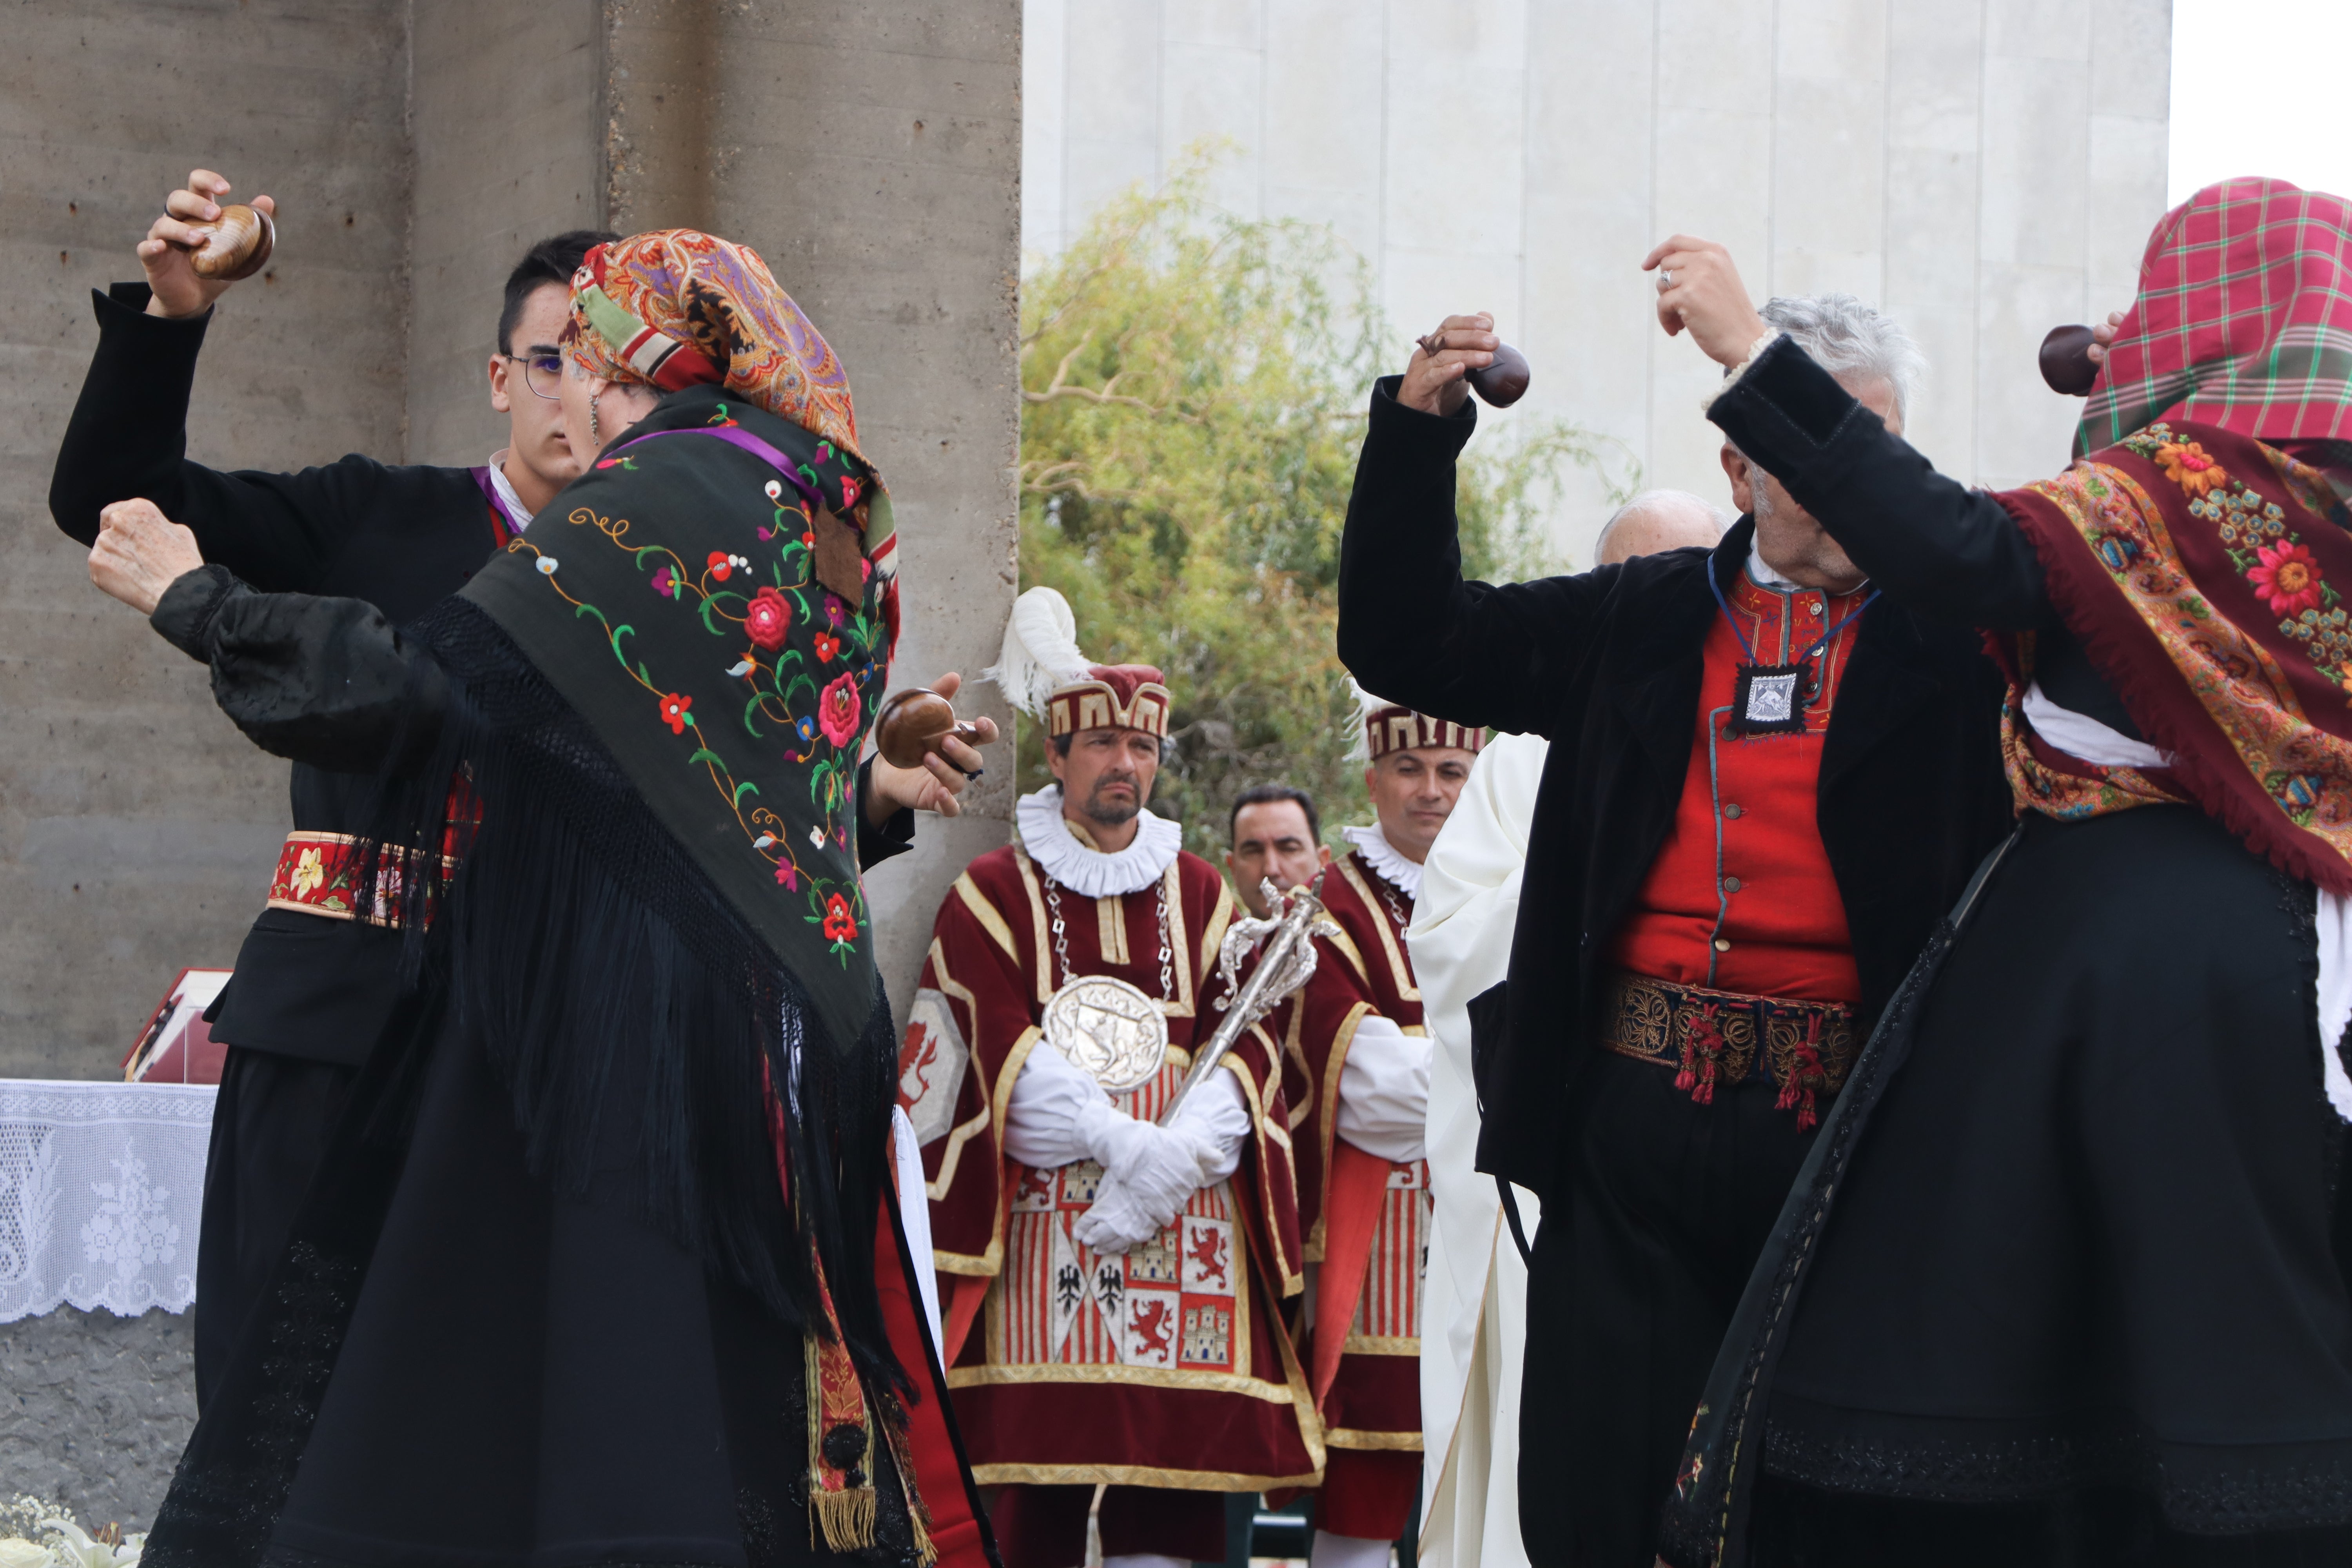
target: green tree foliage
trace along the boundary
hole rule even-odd
[[[1231,798],[1255,782],[1286,781],[1313,792],[1329,826],[1364,818],[1360,765],[1348,763],[1353,707],[1335,648],[1338,553],[1370,384],[1395,353],[1370,302],[1368,271],[1321,229],[1286,222],[1242,220],[1213,209],[1202,194],[1205,159],[1196,156],[1165,189],[1109,203],[1066,251],[1025,281],[1022,316],[1021,565],[1024,586],[1052,584],[1074,605],[1083,646],[1097,661],[1153,663],[1165,672],[1174,700],[1175,756],[1161,771],[1152,805],[1184,824],[1189,849],[1222,852]],[[1490,439],[1465,468],[1459,500],[1466,573],[1501,581],[1563,568],[1545,556],[1541,519],[1563,464],[1595,467],[1612,494],[1630,496],[1639,480],[1629,453],[1604,466],[1600,442],[1567,426],[1529,424],[1506,450]],[[1048,782],[1035,726],[1023,725],[1023,787]]]

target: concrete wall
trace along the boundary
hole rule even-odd
[[[2078,405],[2042,387],[2032,355],[2044,331],[2128,303],[2141,245],[2164,207],[2169,69],[2169,0],[1027,0],[1024,242],[1034,252],[1057,249],[1108,195],[1160,176],[1198,138],[1223,137],[1239,149],[1213,186],[1233,211],[1328,223],[1370,263],[1398,345],[1451,311],[1489,309],[1536,370],[1526,408],[1615,436],[1641,460],[1647,479],[1727,501],[1716,435],[1696,410],[1717,368],[1656,329],[1640,259],[1660,237],[1685,231],[1728,244],[1755,293],[1847,290],[1897,314],[1922,342],[1935,372],[1912,416],[1912,437],[1947,472],[1995,486],[2045,476],[2062,465]],[[1554,544],[1581,563],[1606,510],[1591,483],[1579,482],[1556,521]]]
[[[209,333],[190,424],[190,455],[215,466],[289,468],[355,450],[412,461],[476,464],[504,441],[483,382],[504,274],[529,242],[562,227],[699,223],[758,247],[840,351],[858,395],[863,436],[891,485],[901,520],[908,627],[899,668],[908,680],[988,662],[1013,589],[1019,0],[896,0],[875,5],[795,0],[550,0],[528,6],[401,0],[16,5],[6,9],[10,46],[0,66],[0,248],[20,282],[0,337],[10,371],[0,392],[0,1076],[103,1077],[178,967],[230,963],[285,831],[284,768],[250,748],[215,711],[201,672],[87,583],[82,550],[57,533],[45,507],[49,469],[94,340],[87,288],[139,274],[132,249],[166,193],[200,163],[281,200],[281,242],[269,275],[229,292]],[[940,897],[960,867],[1008,832],[1010,764],[986,781],[965,819],[925,825],[919,847],[875,879],[886,969],[903,1008]]]
[[[614,0],[605,37],[612,224],[625,230],[696,224],[754,246],[842,357],[856,396],[861,442],[888,483],[900,528],[904,628],[893,689],[956,670],[971,677],[994,658],[1015,585],[1021,15],[1018,0],[947,0],[879,6],[851,0],[741,6],[695,0]],[[1007,745],[954,822],[923,817],[915,850],[883,866],[867,880],[884,973],[903,1018],[941,897],[965,863],[1007,839],[1013,773]],[[959,706],[1010,721],[995,689],[976,685]]]
[[[400,284],[409,221],[404,7],[374,0],[258,0],[159,6],[126,0],[67,5],[18,2],[0,16],[0,257],[16,281],[0,337],[0,1076],[105,1077],[178,967],[229,964],[257,909],[287,820],[284,766],[252,749],[211,704],[204,673],[88,583],[84,551],[57,531],[46,507],[51,467],[95,340],[89,289],[142,275],[132,250],[166,194],[200,163],[226,173],[242,195],[270,193],[284,202],[279,249],[270,272],[227,295],[210,332],[190,416],[190,454],[211,464],[282,468],[358,451],[401,450],[406,300]]]

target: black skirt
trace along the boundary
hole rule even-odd
[[[424,1019],[412,1045],[382,1047],[361,1080],[268,1299],[248,1321],[215,1407],[205,1412],[150,1542],[160,1564],[258,1562],[291,1568],[673,1563],[763,1568],[843,1558],[810,1542],[802,1340],[750,1296],[638,1217],[618,1181],[568,1195],[528,1172],[510,1100],[478,1044]],[[912,1535],[887,1444],[877,1449],[877,1549],[848,1555],[870,1564],[913,1568]]]
[[[2002,1562],[2109,1561],[2081,1536],[2103,1526],[2187,1537],[2298,1536],[2352,1524],[2352,1310],[2337,1193],[2347,1138],[2322,1089],[2312,890],[2271,870],[2196,810],[2150,806],[2071,825],[2031,816],[1986,879],[1957,931],[1941,932],[1864,1055],[1767,1249],[1723,1351],[1668,1521],[1669,1559],[1684,1563],[1836,1561],[1772,1538],[1793,1519],[1816,1540],[1838,1537],[1837,1499],[1917,1542],[2006,1519]],[[1758,1471],[1801,1495],[1757,1508],[1753,1542],[1744,1528]]]

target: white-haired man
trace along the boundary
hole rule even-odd
[[[1679,548],[1713,548],[1731,523],[1731,518],[1716,506],[1687,491],[1663,489],[1642,491],[1615,510],[1604,524],[1594,544],[1595,565],[1618,564],[1633,558]]]
[[[1715,1350],[1826,1103],[1925,939],[2010,818],[1997,742],[1998,680],[1972,635],[1882,598],[1813,520],[1736,452],[1727,460],[1743,517],[1712,551],[1674,550],[1572,575],[1499,587],[1461,581],[1454,510],[1454,458],[1475,426],[1461,379],[1497,347],[1490,317],[1454,316],[1397,380],[1377,386],[1342,548],[1339,651],[1365,687],[1424,713],[1551,741],[1530,833],[1499,1040],[1481,1072],[1480,1168],[1538,1193],[1544,1215],[1531,1259],[1519,1459],[1522,1537],[1534,1563],[1651,1568],[1664,1502]],[[1774,300],[1764,312],[1891,427],[1898,427],[1920,356],[1892,321],[1849,298]]]

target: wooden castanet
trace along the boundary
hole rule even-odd
[[[274,248],[274,222],[268,214],[243,204],[223,206],[220,217],[213,222],[187,226],[205,237],[203,244],[190,252],[190,268],[200,277],[228,283],[254,276],[268,263]]]
[[[1494,361],[1490,365],[1467,371],[1465,378],[1474,392],[1490,405],[1499,408],[1510,406],[1521,398],[1528,390],[1531,376],[1529,364],[1524,355],[1507,344],[1500,344],[1495,352]]]
[[[1511,406],[1526,394],[1531,379],[1530,366],[1524,355],[1507,344],[1498,343],[1491,364],[1465,371],[1465,382],[1482,400],[1497,408]],[[1425,353],[1433,355],[1442,351],[1437,333],[1433,332],[1415,341]]]
[[[884,759],[900,769],[919,767],[925,755],[940,752],[943,743],[950,738],[979,745],[979,726],[957,719],[950,700],[927,688],[906,689],[887,698],[877,715],[875,726],[877,748]]]
[[[2052,328],[2039,349],[2038,361],[2041,374],[2052,390],[2064,395],[2085,396],[2091,391],[2101,366],[2090,359],[2087,352],[2095,341],[2092,327],[2073,323]]]

